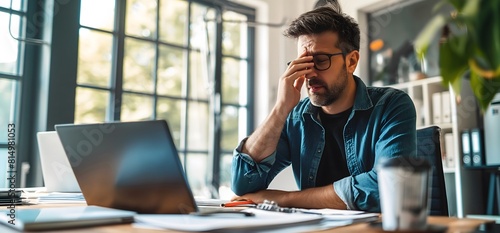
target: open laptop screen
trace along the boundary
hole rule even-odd
[[[84,196],[88,204],[135,211],[141,213],[186,213],[197,211],[193,196],[186,178],[166,121],[160,120],[153,121],[127,122],[118,122],[95,124],[67,125],[55,125],[56,130],[59,136]]]
[[[78,184],[62,145],[56,131],[49,131],[47,132],[38,132],[37,136],[40,158],[42,171],[45,187],[47,192],[81,192]]]

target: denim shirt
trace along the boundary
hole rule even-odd
[[[350,175],[333,183],[335,191],[349,209],[356,209],[374,212],[380,212],[380,205],[377,179],[376,166],[381,158],[399,156],[416,156],[416,112],[412,101],[408,95],[402,91],[396,89],[384,87],[366,87],[362,80],[355,76],[356,86],[356,98],[350,115],[343,131],[347,165]],[[319,119],[320,108],[312,105],[308,97],[299,102],[289,115],[282,131],[276,150],[258,164],[248,155],[240,152],[246,138],[234,151],[232,167],[232,190],[238,195],[264,190],[278,173],[291,164],[296,182],[300,190],[314,187],[318,169],[325,143],[325,133]]]

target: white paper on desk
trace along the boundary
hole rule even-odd
[[[365,213],[367,212],[354,210],[349,210],[331,209],[326,208],[322,209],[300,209],[298,210],[303,211],[308,213],[312,213],[324,215],[356,215]]]
[[[322,215],[324,220],[335,221],[350,221],[351,223],[360,222],[368,222],[378,220],[380,214],[376,213],[367,213],[363,211],[351,210],[326,209],[299,209],[307,213],[312,213]]]
[[[86,204],[88,203],[84,200],[38,200],[38,204]]]
[[[293,226],[282,226],[278,228],[264,229],[260,229],[257,231],[253,231],[251,232],[268,233],[279,233],[302,232],[313,232],[331,229],[343,226],[351,225],[353,223],[350,221],[322,221],[317,224],[308,224]],[[136,222],[132,224],[133,227],[138,228],[153,230],[164,230],[165,228],[156,227],[146,223],[140,223]]]
[[[85,199],[82,193],[69,193],[55,192],[51,192],[53,193],[49,193],[46,195],[41,195],[37,198],[40,200],[85,200]]]
[[[195,196],[195,201],[197,206],[215,206],[220,207],[222,203],[223,204],[228,202],[231,200],[214,199],[200,198],[196,198]]]
[[[338,221],[351,221],[352,223],[359,222],[369,222],[378,220],[379,216],[379,214],[375,213],[363,213],[365,214],[351,215],[323,215],[323,219],[327,220]]]
[[[71,193],[55,192],[51,192],[53,193],[48,193],[44,195],[40,195],[38,198],[38,202],[41,203],[56,203],[60,204],[79,203],[86,203],[84,196],[80,193]]]
[[[155,227],[159,227],[165,229],[185,231],[209,231],[229,229],[241,229],[278,226],[285,226],[301,224],[317,223],[322,220],[322,215],[304,214],[294,214],[273,212],[255,209],[249,209],[244,211],[253,212],[256,216],[246,217],[237,215],[231,216],[218,215],[214,216],[179,215],[178,214],[156,215],[148,215],[140,214],[135,217],[135,221],[141,224],[146,224]]]

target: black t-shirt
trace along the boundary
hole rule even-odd
[[[353,108],[351,108],[341,113],[331,115],[320,111],[320,118],[325,131],[325,145],[316,178],[316,186],[318,187],[327,185],[350,175],[347,166],[344,141],[343,136],[343,129]]]

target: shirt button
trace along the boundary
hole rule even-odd
[[[314,178],[311,176],[308,178],[311,180]]]
[[[322,152],[320,151],[322,150],[318,150],[318,153]]]

